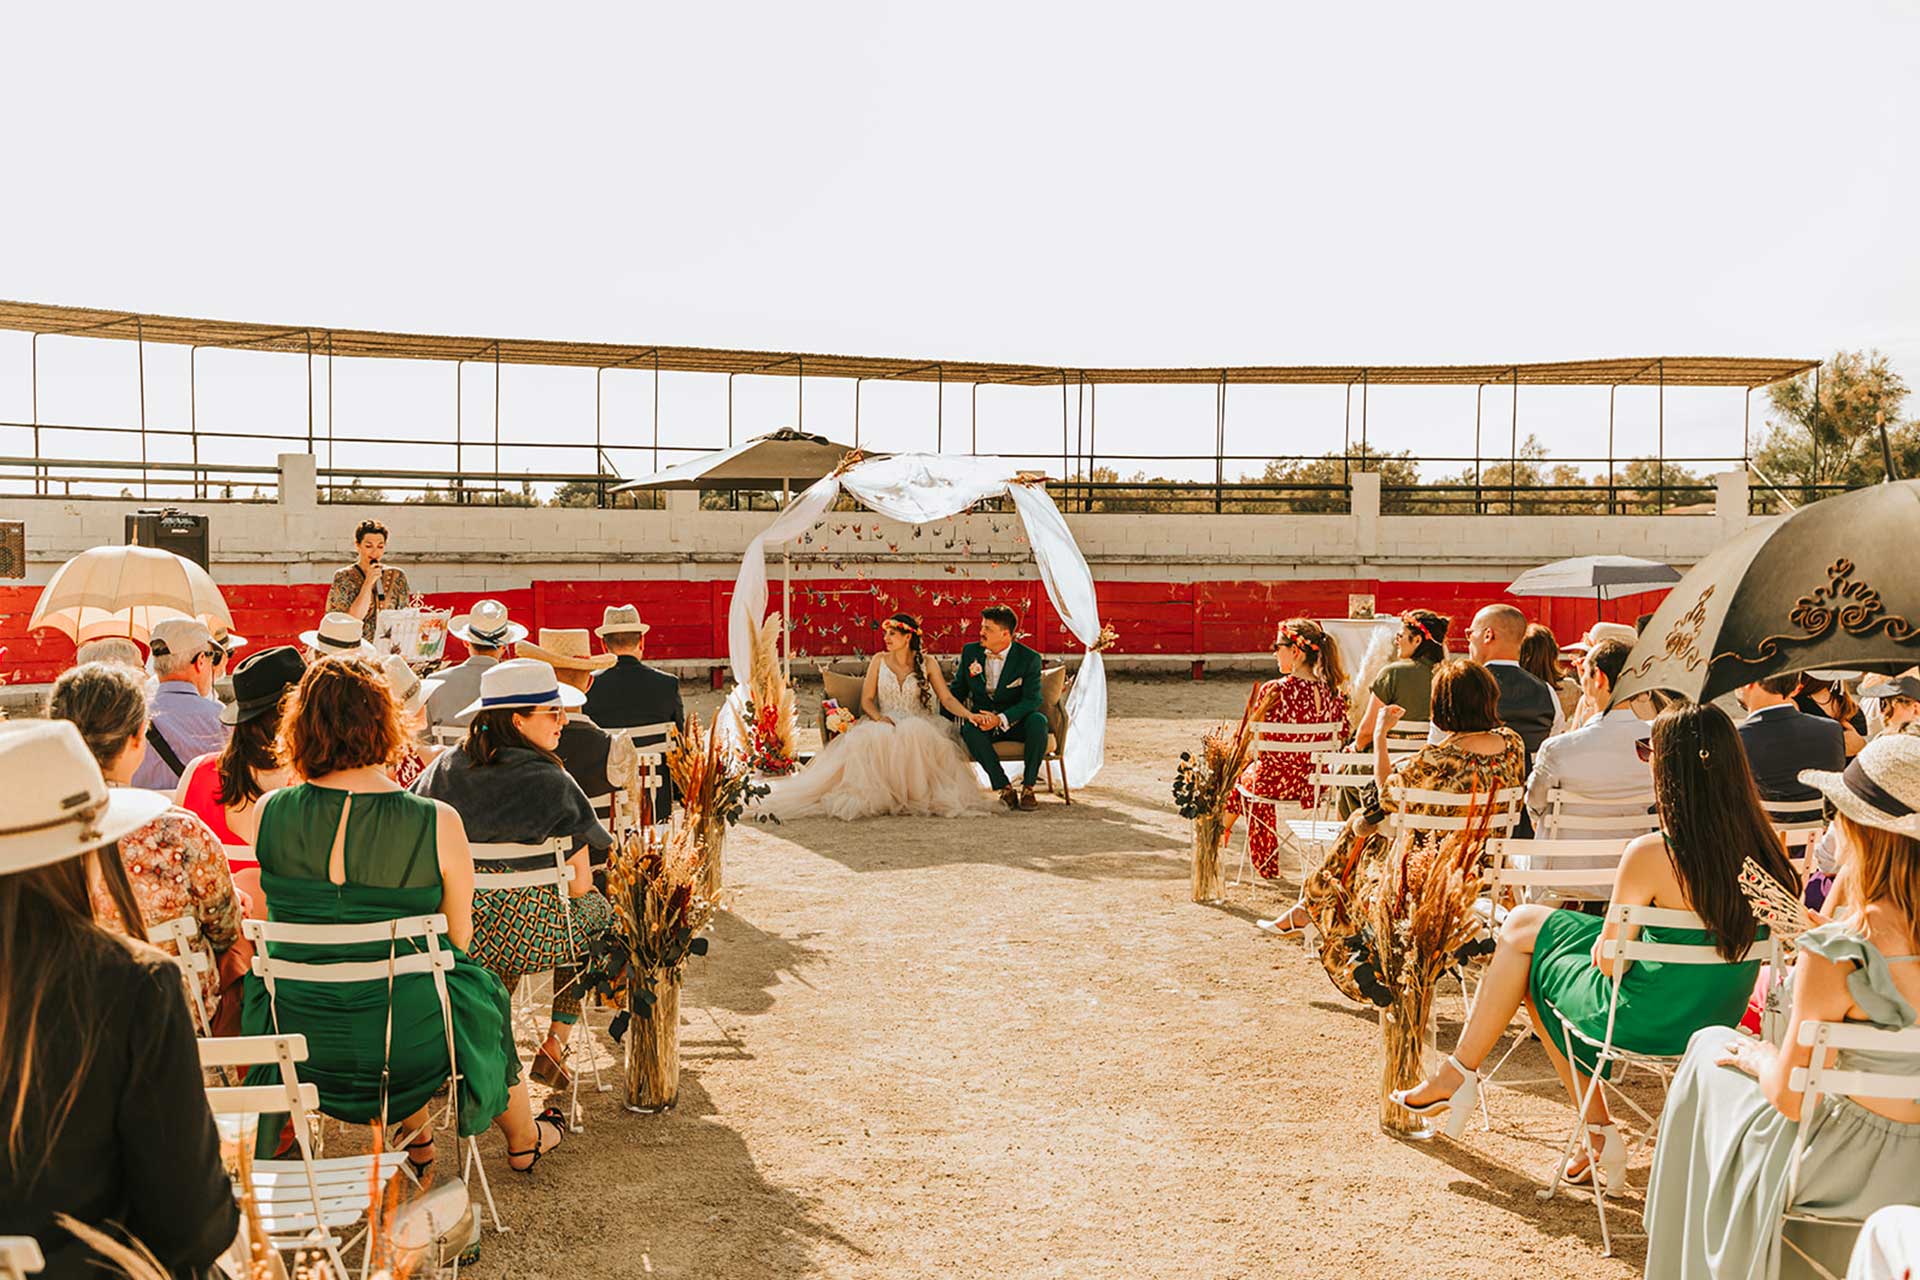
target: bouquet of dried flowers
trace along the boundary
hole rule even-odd
[[[741,742],[745,744],[748,763],[760,773],[782,775],[792,772],[797,763],[794,695],[779,660],[780,613],[770,613],[761,625],[751,629],[751,653],[748,685],[737,712]]]
[[[687,824],[699,845],[705,872],[702,891],[710,903],[717,903],[722,877],[722,855],[727,827],[738,823],[748,803],[769,793],[770,787],[756,782],[744,756],[722,745],[717,712],[713,732],[703,732],[697,717],[690,717],[685,731],[667,751],[667,768],[682,799]]]
[[[1258,684],[1250,692],[1238,727],[1230,731],[1224,723],[1206,731],[1199,754],[1182,751],[1173,784],[1173,797],[1179,813],[1194,822],[1193,865],[1193,901],[1216,902],[1223,895],[1218,855],[1226,827],[1228,804],[1254,749],[1253,727],[1269,714],[1278,696],[1264,684]]]
[[[1385,1057],[1381,1090],[1382,1125],[1388,1132],[1425,1135],[1424,1123],[1388,1099],[1392,1091],[1411,1087],[1424,1078],[1424,1043],[1438,977],[1458,965],[1458,953],[1478,936],[1484,923],[1474,907],[1484,887],[1482,856],[1493,806],[1472,803],[1464,828],[1430,844],[1411,832],[1400,837],[1386,853],[1383,872],[1370,906],[1365,942],[1370,953],[1362,956],[1356,980],[1380,1006]]]

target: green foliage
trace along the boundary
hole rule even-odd
[[[385,491],[377,487],[364,484],[359,477],[355,477],[348,486],[334,486],[325,490],[323,500],[330,503],[367,504],[385,503],[388,499]]]
[[[1768,388],[1770,411],[1765,437],[1750,445],[1758,489],[1764,492],[1776,486],[1797,505],[1819,499],[1821,485],[1856,487],[1879,482],[1886,474],[1880,433],[1884,426],[1900,477],[1920,476],[1920,423],[1898,421],[1909,389],[1883,352],[1871,351],[1838,351],[1819,371],[1817,400],[1813,373]]]

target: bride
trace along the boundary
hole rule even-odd
[[[940,717],[936,705],[960,716],[967,711],[952,694],[936,659],[924,653],[919,620],[900,612],[882,624],[884,650],[874,656],[865,675],[860,707],[863,718],[828,744],[797,776],[775,782],[759,809],[780,820],[819,815],[847,819],[884,814],[949,817],[982,815],[992,810],[994,796],[983,787],[953,725]]]

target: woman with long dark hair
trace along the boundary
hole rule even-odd
[[[1798,879],[1760,803],[1737,731],[1724,711],[1684,702],[1668,708],[1653,723],[1649,746],[1660,830],[1630,842],[1619,865],[1609,906],[1645,906],[1693,912],[1706,930],[1646,928],[1646,940],[1711,946],[1728,962],[1743,956],[1761,929],[1738,882],[1744,860],[1751,858],[1788,893],[1798,895]],[[1451,1108],[1446,1131],[1457,1139],[1478,1098],[1479,1069],[1523,1004],[1563,1083],[1578,1106],[1595,1064],[1593,1049],[1563,1033],[1560,1016],[1597,1041],[1607,1033],[1616,963],[1599,955],[1601,940],[1618,936],[1616,925],[1578,911],[1527,904],[1511,910],[1500,930],[1497,948],[1455,1052],[1425,1082],[1395,1098],[1417,1115]],[[1753,990],[1759,961],[1720,965],[1630,965],[1623,974],[1612,1043],[1626,1050],[1678,1056],[1701,1027],[1739,1022]],[[1625,1184],[1626,1141],[1611,1122],[1601,1090],[1595,1090],[1586,1116],[1604,1190]],[[1566,1174],[1573,1183],[1589,1183],[1595,1175],[1583,1149],[1572,1160]]]
[[[134,788],[109,788],[74,724],[56,721],[0,725],[0,774],[10,785],[0,822],[0,1135],[0,1236],[32,1236],[45,1254],[47,1280],[100,1276],[97,1255],[54,1222],[56,1214],[133,1237],[177,1277],[202,1277],[238,1232],[237,1210],[204,1094],[193,1032],[174,961],[146,944],[138,910],[125,903],[126,935],[116,935],[93,923],[87,864],[117,862],[116,841],[157,819],[168,807],[165,796]]]
[[[1864,712],[1841,679],[1826,677],[1818,673],[1808,672],[1802,674],[1792,698],[1799,710],[1806,714],[1833,720],[1841,725],[1844,739],[1845,759],[1852,760],[1867,743],[1868,725]]]
[[[941,709],[958,719],[970,714],[952,693],[938,660],[925,652],[922,625],[912,614],[896,613],[881,624],[882,648],[870,661],[863,683],[860,720],[828,744],[797,776],[775,782],[760,811],[782,820],[822,815],[845,819],[884,814],[949,817],[974,816],[991,811],[992,794],[984,790],[952,724],[940,718]]]
[[[1274,742],[1296,741],[1335,729],[1344,737],[1348,704],[1344,688],[1348,678],[1337,641],[1311,618],[1293,617],[1278,623],[1273,648],[1279,675],[1261,686],[1259,700],[1269,707],[1263,721],[1298,728],[1298,733],[1269,733],[1265,739]],[[1310,802],[1312,792],[1307,780],[1313,763],[1305,752],[1258,752],[1240,777],[1239,785],[1255,795],[1279,803],[1297,804]],[[1228,803],[1229,824],[1252,808],[1248,838],[1250,863],[1264,879],[1278,877],[1278,812],[1274,804],[1246,805],[1237,788]]]

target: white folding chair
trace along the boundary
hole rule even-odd
[[[391,985],[404,977],[431,975],[449,1054],[448,1104],[440,1127],[451,1127],[457,1118],[460,1075],[446,975],[455,965],[455,953],[444,945],[448,928],[444,914],[435,914],[356,924],[307,925],[243,918],[242,930],[256,945],[251,970],[264,984],[276,1033],[281,1031],[277,997],[280,982],[331,984],[382,982]],[[322,960],[290,961],[272,955],[274,945],[313,947],[361,947],[379,943],[387,943],[388,957],[375,960]],[[505,1231],[479,1153],[477,1138],[467,1138],[463,1175],[470,1183],[476,1175],[496,1231]],[[402,941],[419,950],[401,950]]]
[[[1565,787],[1552,787],[1548,791],[1538,835],[1544,839],[1566,839],[1611,840],[1616,834],[1626,839],[1658,830],[1659,820],[1654,810],[1655,799],[1651,786],[1643,793],[1625,797],[1606,799],[1589,796]]]
[[[1387,730],[1386,735],[1390,754],[1412,754],[1425,747],[1431,727],[1430,721],[1400,720]]]
[[[636,750],[638,774],[634,788],[641,794],[652,798],[665,790],[669,775],[666,763],[666,753],[679,737],[679,726],[670,721],[614,730],[629,740]],[[651,826],[670,827],[676,819],[670,803],[667,812],[651,814]],[[630,827],[640,826],[638,813],[622,816]]]
[[[1794,1208],[1803,1161],[1820,1095],[1834,1095],[1920,1102],[1920,1027],[1895,1031],[1844,1022],[1806,1021],[1799,1026],[1798,1043],[1812,1049],[1811,1063],[1790,1073],[1789,1089],[1805,1092],[1789,1168],[1783,1213],[1775,1225],[1776,1245],[1791,1248],[1824,1280],[1840,1279],[1785,1232],[1789,1222],[1827,1227],[1851,1227],[1857,1232],[1864,1220],[1817,1214]],[[1914,1058],[1917,1069],[1906,1073],[1842,1070],[1828,1060],[1830,1051],[1845,1050]]]
[[[24,1280],[27,1276],[37,1274],[44,1270],[44,1258],[35,1238],[24,1236],[0,1236],[0,1280]]]
[[[448,748],[460,745],[466,738],[468,730],[467,726],[454,723],[445,723],[432,726],[428,734],[430,741],[437,745]]]
[[[574,874],[569,862],[575,843],[568,837],[556,837],[542,842],[522,843],[470,843],[476,890],[531,892],[554,891],[559,897],[568,932],[568,945],[576,966],[585,964],[584,940],[574,932],[570,890]],[[546,1040],[538,1021],[536,974],[522,974],[511,997],[515,1018],[524,1020],[537,1046]],[[570,1069],[570,1126],[575,1133],[584,1132],[584,1114],[578,1100],[579,1073]],[[587,1034],[587,1050],[596,1090],[605,1093],[610,1087],[601,1080],[598,1056]],[[500,865],[545,856],[552,861],[530,869],[509,869]],[[569,1037],[569,1058],[575,1037]]]
[[[198,1036],[212,1035],[211,1014],[207,991],[216,984],[216,966],[211,952],[197,945],[201,936],[197,920],[190,915],[147,926],[148,940],[158,947],[172,942],[176,950],[175,960],[185,978],[190,994],[190,1007]]]
[[[1388,788],[1386,829],[1389,842],[1408,832],[1444,835],[1484,823],[1488,838],[1506,835],[1518,824],[1524,789],[1516,786],[1479,794],[1396,786]],[[1409,806],[1421,806],[1431,812],[1409,812]],[[1475,808],[1492,810],[1476,817]]]
[[[1305,724],[1270,722],[1256,722],[1251,727],[1252,762],[1257,762],[1262,756],[1284,754],[1312,756],[1338,749],[1344,724]],[[1227,881],[1227,887],[1236,887],[1251,882],[1251,833],[1257,808],[1264,807],[1272,812],[1277,839],[1287,829],[1279,819],[1279,801],[1258,795],[1236,780],[1235,791],[1242,801],[1242,856],[1234,879]]]
[[[312,1145],[312,1123],[320,1101],[316,1085],[300,1081],[296,1064],[308,1060],[308,1045],[302,1034],[200,1039],[199,1055],[202,1068],[277,1066],[280,1083],[254,1086],[215,1086],[205,1089],[209,1105],[223,1131],[237,1143],[252,1143],[254,1127],[245,1118],[284,1113],[291,1118],[298,1159],[253,1160],[247,1189],[236,1186],[236,1194],[250,1190],[268,1246],[284,1254],[317,1249],[326,1254],[339,1278],[349,1274],[342,1256],[365,1238],[365,1228],[344,1241],[339,1233],[364,1219],[373,1199],[403,1164],[404,1150],[395,1149],[367,1155],[316,1159]],[[245,1214],[240,1218],[244,1244],[250,1225]],[[367,1272],[371,1248],[363,1257],[362,1274]]]
[[[1599,1039],[1586,1035],[1547,1000],[1540,1001],[1541,1016],[1557,1019],[1569,1046],[1576,1040],[1594,1051],[1594,1070],[1588,1078],[1573,1116],[1573,1125],[1548,1186],[1538,1193],[1541,1200],[1553,1198],[1565,1176],[1565,1166],[1577,1148],[1584,1149],[1594,1170],[1591,1183],[1603,1238],[1603,1256],[1611,1256],[1611,1233],[1606,1214],[1606,1194],[1598,1170],[1598,1159],[1585,1118],[1597,1091],[1610,1102],[1609,1110],[1622,1103],[1642,1120],[1645,1140],[1653,1140],[1658,1119],[1604,1077],[1609,1064],[1643,1067],[1667,1086],[1683,1054],[1655,1054],[1630,1050],[1614,1043],[1621,984],[1627,966],[1636,963],[1707,966],[1771,961],[1777,971],[1780,947],[1771,937],[1757,941],[1733,962],[1723,958],[1711,943],[1649,942],[1641,933],[1642,928],[1705,930],[1705,924],[1694,912],[1624,904],[1610,907],[1606,919],[1617,928],[1617,937],[1601,940],[1601,955],[1614,961],[1605,1031]],[[1570,1059],[1576,1083],[1582,1078],[1578,1063]],[[1630,1155],[1635,1143],[1623,1129]]]
[[[1762,800],[1761,804],[1785,847],[1790,861],[1800,861],[1803,885],[1817,870],[1814,854],[1815,842],[1826,827],[1820,799],[1810,800]]]

